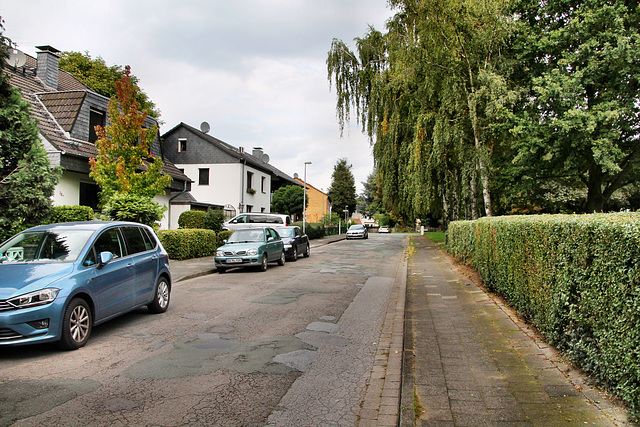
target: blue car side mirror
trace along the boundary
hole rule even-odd
[[[99,257],[100,259],[98,267],[100,268],[112,261],[114,257],[113,253],[107,251],[99,253]]]

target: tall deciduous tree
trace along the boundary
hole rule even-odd
[[[0,20],[0,241],[25,228],[35,225],[47,220],[50,214],[52,203],[51,198],[60,173],[58,169],[52,169],[45,151],[40,141],[38,127],[30,118],[28,105],[17,90],[11,87],[4,71],[5,63],[11,42],[3,34],[4,28]]]
[[[334,211],[341,211],[346,208],[349,212],[349,215],[355,211],[357,206],[355,180],[351,171],[352,165],[348,164],[346,159],[343,158],[338,160],[334,168],[331,185],[328,191],[328,195],[334,207]]]
[[[122,67],[117,65],[107,66],[105,61],[102,57],[92,58],[88,51],[84,53],[79,52],[67,51],[62,53],[59,63],[61,69],[72,74],[78,79],[93,90],[102,95],[110,98],[116,95],[115,84],[125,73]],[[155,105],[141,89],[139,86],[139,80],[136,76],[128,75],[137,91],[136,98],[140,105],[141,110],[146,112],[149,116],[157,118],[161,115]]]
[[[491,159],[496,139],[493,135],[495,124],[500,122],[507,106],[515,100],[515,93],[508,88],[501,71],[508,64],[501,53],[514,25],[506,13],[505,2],[500,0],[428,0],[417,2],[406,0],[390,0],[390,5],[399,11],[387,24],[388,33],[384,34],[371,28],[364,38],[357,40],[357,52],[352,52],[342,41],[334,40],[327,61],[329,78],[336,87],[338,118],[342,127],[354,108],[358,119],[373,143],[376,168],[379,173],[385,207],[409,222],[430,212],[443,214],[455,219],[462,208],[465,216],[477,217],[482,207],[487,215],[492,215],[491,179],[492,165]]]
[[[147,113],[139,111],[139,104],[136,99],[136,89],[130,77],[130,69],[127,65],[124,75],[116,84],[117,95],[111,98],[108,109],[109,123],[106,127],[96,126],[98,157],[90,159],[91,170],[90,175],[101,188],[101,201],[105,204],[117,194],[120,199],[124,193],[150,199],[157,195],[163,195],[172,178],[162,173],[163,162],[161,158],[154,157],[150,150],[151,145],[159,133],[157,127],[145,128],[144,123]]]
[[[273,193],[271,204],[272,211],[280,213],[287,214],[291,216],[296,215],[301,215],[303,212],[303,207],[304,191],[303,187],[296,185],[288,185],[290,186],[281,187]],[[308,205],[308,200],[306,202]]]
[[[637,2],[620,0],[597,0],[579,1],[551,0],[543,2],[524,0],[516,3],[521,30],[514,46],[523,62],[520,77],[529,90],[522,104],[518,125],[515,129],[518,154],[516,160],[536,182],[545,182],[551,179],[573,189],[577,182],[587,195],[584,210],[588,212],[601,211],[616,191],[640,179],[640,126],[638,120],[640,116],[640,9]]]

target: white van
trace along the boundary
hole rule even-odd
[[[292,224],[290,217],[287,215],[271,213],[244,213],[236,216],[223,224],[222,229],[225,230],[235,230],[241,228],[272,227],[288,226]]]

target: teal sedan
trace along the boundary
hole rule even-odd
[[[235,230],[225,242],[224,246],[218,248],[216,252],[215,261],[215,266],[219,273],[225,273],[227,269],[237,267],[251,267],[266,271],[268,267],[268,262],[277,262],[281,267],[285,262],[285,256],[284,245],[278,232],[272,228],[265,227],[263,228],[248,228]]]

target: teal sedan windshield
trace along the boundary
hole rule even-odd
[[[93,230],[49,230],[45,231],[24,232],[17,235],[0,247],[0,263],[43,262],[71,262],[75,261],[93,233]]]
[[[240,229],[242,230],[237,230],[232,233],[228,240],[228,243],[243,243],[260,242],[264,242],[265,234],[262,229],[254,229],[256,230],[248,229]]]

